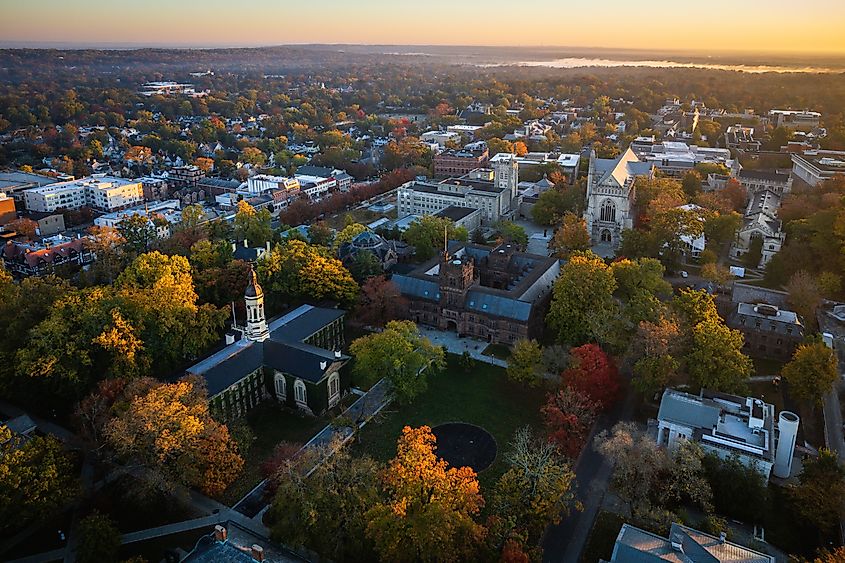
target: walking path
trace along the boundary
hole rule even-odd
[[[429,338],[434,344],[444,346],[450,353],[461,355],[465,352],[469,352],[470,356],[476,360],[501,367],[507,367],[507,362],[503,360],[490,356],[485,355],[482,353],[490,343],[482,340],[478,340],[467,337],[462,337],[455,333],[442,331],[426,327],[419,326],[419,330],[422,335]]]

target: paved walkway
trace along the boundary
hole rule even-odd
[[[450,353],[461,355],[465,352],[469,352],[472,357],[479,361],[502,367],[507,367],[507,362],[500,359],[485,355],[481,352],[490,344],[488,342],[467,337],[462,337],[455,333],[451,332],[442,331],[428,327],[420,326],[419,329],[421,334],[429,338],[434,344],[444,346]]]

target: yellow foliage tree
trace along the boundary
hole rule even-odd
[[[397,454],[384,472],[383,481],[388,499],[369,510],[367,532],[382,560],[398,562],[411,561],[438,561],[471,560],[484,537],[484,528],[472,519],[484,505],[475,471],[468,467],[451,468],[434,453],[436,439],[428,426],[413,428],[406,426],[397,444]]]

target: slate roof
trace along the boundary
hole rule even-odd
[[[648,162],[641,162],[630,147],[616,159],[594,159],[594,170],[601,178],[595,185],[604,183],[611,179],[620,187],[624,187],[629,179],[634,176],[650,174],[652,168],[652,164]]]
[[[695,428],[712,428],[716,426],[719,420],[721,409],[711,402],[696,396],[668,388],[663,394],[658,415],[658,420],[672,422]]]
[[[783,174],[776,171],[742,169],[737,176],[741,179],[746,179],[761,180],[784,183],[787,183],[789,179],[789,174]]]
[[[722,541],[718,538],[673,522],[668,539],[640,529],[628,524],[624,524],[618,535],[611,560],[614,563],[646,563],[667,561],[681,563],[774,563],[774,557],[752,550],[729,541]],[[678,551],[671,545],[674,543],[679,544],[682,548]]]
[[[467,294],[466,306],[468,309],[478,311],[486,314],[523,321],[527,321],[529,319],[532,307],[531,303],[497,295],[489,294],[482,291],[469,291]]]
[[[439,300],[439,285],[437,281],[426,280],[415,277],[393,274],[391,280],[398,288],[402,294],[429,300],[435,301]]]
[[[342,310],[315,307],[308,305],[303,305],[269,322],[270,338],[261,343],[243,339],[229,345],[187,369],[187,373],[202,376],[206,381],[209,397],[213,397],[264,365],[292,374],[314,383],[319,382],[334,362],[345,362],[349,356],[336,357],[332,351],[305,344],[301,342],[346,313]],[[327,368],[317,374],[321,361],[328,361]]]

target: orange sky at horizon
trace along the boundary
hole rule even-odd
[[[162,0],[133,1],[121,0],[41,0],[37,2],[0,1],[0,43],[60,43],[87,46],[103,45],[250,46],[306,43],[601,47],[675,51],[698,50],[845,54],[845,0],[806,0],[799,6],[788,0],[708,0],[707,5],[656,0],[647,5],[623,0],[607,0],[593,4],[563,0],[526,0],[518,4],[504,0],[401,2],[393,0],[326,0],[309,4],[292,3],[288,0],[216,0],[169,2]]]

